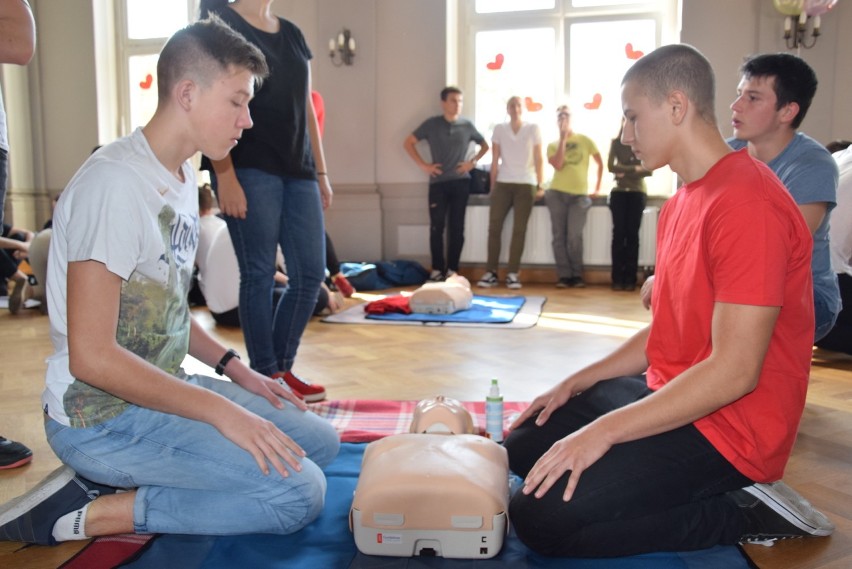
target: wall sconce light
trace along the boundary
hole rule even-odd
[[[356,45],[349,29],[343,28],[336,37],[329,40],[329,54],[333,65],[338,67],[344,64],[348,66],[352,66],[355,53]]]
[[[773,0],[776,10],[785,16],[783,36],[787,49],[799,49],[803,47],[807,49],[814,47],[820,34],[821,16],[833,8],[838,0]],[[812,21],[809,28],[808,20]]]

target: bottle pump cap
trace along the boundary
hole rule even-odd
[[[489,398],[499,398],[500,396],[498,381],[497,379],[492,379],[489,394]]]

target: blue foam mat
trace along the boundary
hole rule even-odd
[[[511,322],[525,303],[525,296],[500,297],[473,295],[471,307],[451,314],[433,314],[413,313],[409,314],[393,313],[376,315],[368,314],[366,318],[378,320],[426,322],[469,322],[498,324]]]
[[[208,569],[230,569],[234,567],[276,569],[584,569],[749,569],[749,564],[737,548],[718,546],[707,550],[681,553],[658,553],[611,559],[560,559],[543,557],[528,550],[512,533],[507,537],[500,555],[488,560],[458,560],[438,558],[399,558],[368,556],[358,552],[348,528],[348,514],[359,472],[365,444],[343,443],[339,457],[326,469],[328,484],[326,508],[316,521],[298,533],[287,536],[253,535],[220,537],[173,535],[159,535],[136,560],[122,566],[135,569],[201,568]]]

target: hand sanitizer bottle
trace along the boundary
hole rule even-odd
[[[497,379],[492,379],[490,389],[486,399],[486,436],[494,441],[499,443],[503,441],[503,398],[500,392]]]

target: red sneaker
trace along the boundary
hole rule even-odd
[[[355,289],[344,275],[339,274],[332,278],[332,281],[335,285],[340,293],[346,298],[350,298],[356,290]]]
[[[326,398],[326,391],[322,386],[311,383],[297,376],[290,371],[285,372],[279,372],[271,376],[275,379],[282,379],[296,394],[309,403],[321,401]]]

